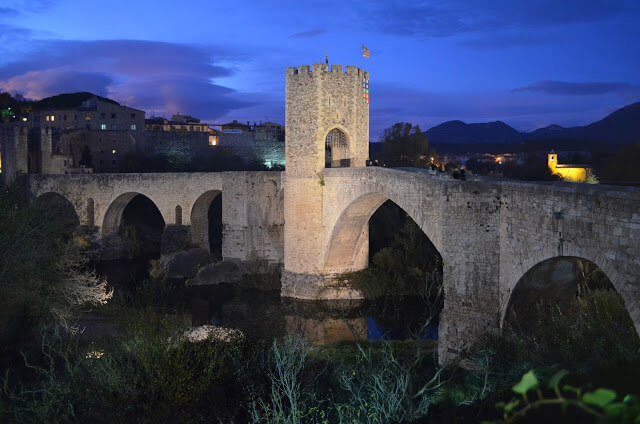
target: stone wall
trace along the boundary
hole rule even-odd
[[[354,293],[332,287],[332,275],[367,266],[363,246],[369,218],[382,203],[389,199],[405,210],[430,239],[443,258],[443,275],[445,287],[445,306],[440,323],[440,357],[443,361],[455,356],[471,344],[481,333],[499,330],[513,288],[526,272],[541,261],[558,256],[574,256],[590,260],[602,269],[622,296],[636,327],[640,332],[640,232],[640,189],[563,183],[523,183],[511,181],[466,181],[446,179],[420,172],[408,172],[377,167],[325,169],[308,190],[320,190],[323,201],[319,213],[322,224],[319,240],[321,269],[315,272],[295,273],[284,270],[282,295],[307,298],[353,297]],[[287,251],[304,252],[300,245],[285,246]]]
[[[222,195],[222,217],[223,233],[222,250],[223,258],[233,260],[263,260],[273,263],[283,263],[283,229],[284,225],[281,172],[224,172],[216,173],[112,174],[90,175],[58,175],[54,176],[28,175],[28,185],[31,196],[35,197],[51,192],[60,194],[69,200],[76,210],[81,225],[89,226],[93,223],[100,228],[103,239],[118,231],[122,212],[131,199],[138,194],[145,195],[156,205],[167,225],[190,225],[193,217],[194,207],[199,198],[212,191],[220,191]],[[195,212],[206,214],[207,208]]]
[[[4,124],[0,126],[0,155],[2,162],[2,167],[0,176],[5,183],[11,183],[18,173],[28,173],[28,130],[23,126],[12,124]]]
[[[369,104],[362,101],[362,78],[369,78],[368,73],[349,65],[344,73],[341,65],[332,65],[330,70],[327,64],[321,63],[297,68],[286,68],[286,157],[285,222],[285,271],[283,275],[283,295],[294,295],[298,297],[314,296],[313,288],[308,292],[309,285],[326,289],[323,267],[323,228],[324,224],[323,195],[325,188],[321,173],[325,166],[325,141],[327,134],[336,127],[346,135],[350,167],[361,167],[365,165],[368,155]],[[362,231],[361,252],[366,256],[369,244],[363,238],[368,238],[368,233]],[[349,292],[340,294],[339,290],[331,290],[321,295],[336,297],[353,295]]]
[[[209,136],[208,132],[204,132],[184,131],[180,132],[176,131],[145,131],[144,136],[137,147],[139,151],[147,155],[164,154],[170,153],[174,151],[184,152],[192,157],[202,152],[206,152],[210,148],[209,143]]]

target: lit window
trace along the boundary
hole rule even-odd
[[[101,130],[105,130],[107,129],[107,125],[105,124],[101,124]]]
[[[85,116],[85,120],[89,121],[90,119],[91,121],[91,115],[88,111]]]
[[[112,154],[116,154],[116,149],[113,149],[112,152]]]
[[[51,121],[55,121],[55,116],[53,115],[51,115]]]
[[[50,117],[48,114],[45,118],[46,121],[50,121]]]
[[[131,126],[131,130],[136,130],[136,124],[132,124]]]

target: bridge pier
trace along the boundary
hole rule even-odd
[[[191,225],[166,225],[161,237],[161,255],[173,253],[182,249],[186,245],[192,243],[191,238]]]

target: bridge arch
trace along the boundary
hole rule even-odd
[[[639,276],[625,275],[617,271],[615,262],[609,259],[599,250],[594,247],[583,247],[573,244],[566,246],[559,252],[558,247],[550,245],[525,257],[508,279],[507,286],[502,290],[500,304],[500,327],[503,327],[507,310],[516,287],[530,271],[540,264],[554,259],[572,257],[586,260],[597,266],[604,274],[622,298],[626,309],[632,319],[637,333],[640,334],[640,301],[633,283]]]
[[[39,195],[35,200],[35,207],[45,212],[46,215],[57,222],[61,224],[64,232],[70,235],[80,223],[80,218],[76,208],[70,200],[62,194],[55,192],[46,192]]]
[[[410,218],[414,221],[434,246],[442,257],[441,245],[436,244],[435,233],[432,227],[423,220],[416,219],[415,209],[394,196],[386,195],[379,192],[369,192],[358,197],[350,202],[342,211],[334,225],[325,250],[325,256],[323,260],[323,267],[324,273],[330,274],[348,272],[365,268],[367,264],[367,256],[369,235],[368,230],[368,224],[371,217],[386,201],[390,200],[407,213]]]
[[[127,210],[132,207],[144,207],[153,214],[142,217],[137,217],[137,226],[141,223],[150,227],[154,226],[162,228],[156,228],[153,232],[160,233],[153,236],[158,246],[158,255],[159,251],[160,235],[166,226],[166,222],[156,203],[150,198],[142,193],[134,192],[129,192],[118,195],[109,205],[104,215],[102,222],[102,235],[103,245],[109,244],[113,241],[117,240]]]
[[[321,151],[324,151],[324,168],[328,168],[351,167],[351,143],[352,138],[347,129],[341,125],[335,124],[327,128],[322,132],[323,136],[322,140],[323,144]]]
[[[215,254],[218,253],[221,257],[222,233],[222,192],[219,190],[209,190],[199,196],[194,203],[190,214],[192,241],[198,246]]]

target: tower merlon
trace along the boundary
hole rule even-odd
[[[369,73],[355,66],[349,66],[343,67],[343,65],[337,64],[315,63],[310,66],[308,65],[301,65],[298,67],[286,67],[286,76],[300,74],[318,73],[323,72],[325,73],[342,74],[360,76],[369,79]]]
[[[312,72],[328,72],[328,67],[329,65],[325,63],[315,63],[313,64],[312,65]]]

